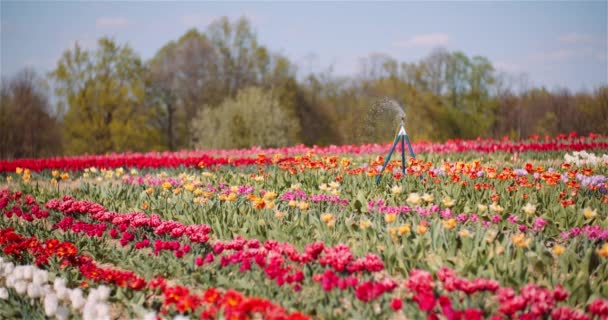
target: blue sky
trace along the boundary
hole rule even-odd
[[[110,36],[121,42],[128,42],[143,59],[150,59],[162,45],[177,38],[192,27],[203,29],[214,19],[221,16],[236,18],[243,15],[250,19],[260,42],[272,50],[287,55],[303,72],[324,70],[331,64],[336,75],[357,74],[360,59],[372,53],[386,53],[401,61],[414,62],[427,55],[436,47],[462,51],[469,55],[487,56],[497,69],[515,75],[527,73],[530,85],[542,85],[550,89],[563,85],[573,90],[590,89],[608,82],[608,2],[356,2],[13,2],[1,1],[1,76],[10,76],[26,65],[44,73],[52,69],[63,52],[77,41],[86,48],[95,48],[96,38]]]

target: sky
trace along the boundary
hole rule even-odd
[[[453,51],[461,51],[469,56],[480,55],[489,58],[498,71],[507,72],[514,79],[528,79],[517,83],[549,88],[567,87],[572,90],[591,90],[608,82],[608,1],[580,2],[537,1],[533,2],[479,2],[249,2],[142,2],[128,1],[106,2],[32,2],[0,0],[0,45],[1,75],[8,78],[26,66],[43,73],[51,71],[64,51],[72,47],[76,41],[85,48],[95,49],[98,37],[109,36],[122,43],[128,43],[145,60],[150,59],[167,42],[177,39],[190,28],[204,30],[209,23],[223,15],[233,19],[244,16],[249,18],[260,42],[271,50],[285,55],[297,65],[300,73],[324,71],[332,66],[334,75],[355,75],[360,69],[360,59],[376,53],[387,54],[400,61],[416,62],[438,47]]]

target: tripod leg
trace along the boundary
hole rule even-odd
[[[397,136],[389,152],[381,170],[376,179],[376,184],[378,185],[380,181],[382,174],[384,171],[391,157],[398,142],[398,137]]]
[[[408,135],[406,133],[405,137],[410,153],[413,158],[415,158],[415,155],[410,142]]]
[[[405,146],[404,139],[405,141],[405,136],[401,136],[400,140],[401,142],[401,154],[402,162],[401,166],[402,168],[402,172],[405,176],[405,168],[406,164],[405,159]]]

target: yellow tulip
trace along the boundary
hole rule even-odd
[[[400,228],[399,226],[398,233],[399,235],[403,235],[409,233],[410,231],[410,225],[408,224],[404,225],[403,224]]]
[[[531,241],[531,239],[527,239],[525,238],[525,234],[521,233],[517,235],[513,235],[511,238],[512,242],[517,246],[521,248],[527,248]]]
[[[463,238],[469,237],[471,234],[469,230],[467,229],[463,229],[459,231],[458,235]]]
[[[391,189],[392,194],[401,194],[402,192],[402,187],[398,186],[393,186]]]
[[[605,244],[601,247],[603,248],[598,249],[597,252],[601,257],[608,258],[608,243],[603,243]]]
[[[536,210],[536,206],[531,204],[532,203],[526,203],[528,204],[521,209],[525,212],[525,213],[530,215],[535,213]]]
[[[236,199],[237,195],[234,193],[230,193],[227,198],[228,201],[234,201]]]
[[[335,218],[334,217],[333,215],[329,213],[326,213],[321,215],[321,220],[326,223],[327,223]]]
[[[457,223],[455,219],[452,218],[446,221],[442,221],[443,227],[449,230],[450,230],[456,227]]]
[[[421,198],[418,193],[410,193],[407,198],[406,201],[410,206],[415,206],[420,204],[421,200]]]
[[[359,227],[362,229],[366,229],[370,227],[372,224],[373,223],[369,220],[365,219],[366,220],[361,220],[359,223]]]
[[[276,198],[277,197],[277,193],[270,191],[264,194],[263,198],[267,200],[272,200]]]
[[[302,202],[298,203],[298,208],[303,211],[308,209],[309,207],[309,203],[305,202]]]
[[[422,225],[419,224],[417,227],[417,232],[419,235],[423,235],[427,233],[428,229],[426,226]]]
[[[557,256],[559,256],[564,253],[566,248],[564,246],[557,244],[555,244],[552,249],[553,254]]]
[[[445,197],[442,201],[443,204],[447,207],[452,207],[455,203],[455,199],[454,201],[451,197],[447,196],[449,197]]]
[[[592,209],[588,207],[583,210],[583,215],[584,215],[586,219],[590,219],[594,218],[597,214],[597,208],[596,210],[592,210]]]
[[[429,202],[429,203],[434,201],[434,199],[433,195],[426,193],[422,196],[422,198],[425,202]]]
[[[390,213],[392,214],[386,214],[384,218],[385,218],[386,223],[391,223],[395,221],[397,216],[398,215],[394,214]]]

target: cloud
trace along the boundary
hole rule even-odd
[[[445,46],[449,43],[449,38],[448,34],[442,33],[431,33],[427,34],[423,34],[417,35],[405,40],[396,41],[393,45],[397,47],[410,48],[429,48],[434,47]]]
[[[496,69],[504,72],[516,74],[516,73],[520,73],[525,71],[525,68],[521,65],[519,64],[506,61],[497,61],[493,64]]]
[[[52,69],[55,65],[56,61],[53,59],[39,59],[29,58],[31,59],[26,59],[22,61],[22,65],[25,67],[34,68],[41,68],[45,70]]]
[[[566,44],[598,44],[603,42],[602,37],[597,37],[593,35],[576,33],[572,32],[574,33],[569,33],[561,35],[558,39],[561,43]]]
[[[130,25],[130,21],[126,18],[122,17],[101,17],[96,19],[96,27],[99,29],[121,29],[129,26]]]
[[[188,27],[206,28],[209,24],[218,19],[224,16],[228,17],[232,21],[236,20],[241,17],[246,17],[253,27],[259,25],[264,24],[268,21],[266,17],[253,13],[249,13],[243,12],[241,13],[230,13],[223,15],[216,15],[194,14],[184,15],[179,18],[180,23],[185,26]]]
[[[191,14],[193,15],[185,15],[181,17],[180,18],[180,22],[184,25],[189,27],[198,26],[206,26],[213,21],[214,16]]]
[[[25,67],[34,67],[38,65],[39,63],[39,61],[34,59],[27,59],[22,62]]]
[[[534,53],[530,55],[530,59],[534,61],[548,61],[557,62],[589,57],[594,55],[594,50],[590,47],[579,48],[581,49],[563,48],[550,51],[540,52]]]
[[[586,34],[572,32],[570,33],[563,34],[557,38],[560,44],[556,49],[531,53],[528,57],[530,61],[541,62],[563,62],[586,59],[592,59],[598,61],[605,61],[608,54],[606,50],[606,40],[602,37]]]

